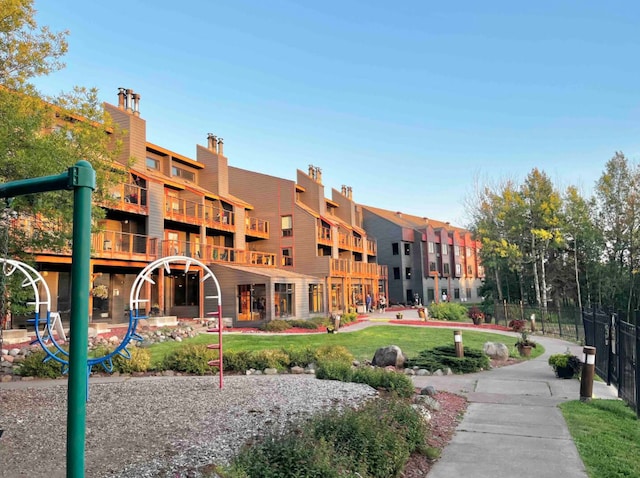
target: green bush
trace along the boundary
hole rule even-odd
[[[280,370],[286,369],[289,365],[290,360],[288,355],[280,350],[269,349],[269,350],[254,351],[251,356],[250,367],[248,368],[253,368],[257,370],[263,370],[267,368],[274,368]]]
[[[132,358],[128,359],[120,355],[116,355],[112,360],[113,366],[113,370],[122,373],[145,372],[150,368],[151,362],[151,354],[148,349],[132,346],[128,349]]]
[[[339,360],[324,360],[319,362],[316,369],[316,378],[327,380],[336,380],[346,382],[352,382],[353,371],[352,366],[350,363]]]
[[[291,328],[290,322],[285,320],[279,319],[274,319],[261,326],[260,329],[265,331],[274,332],[281,332],[287,330]]]
[[[325,477],[329,478],[346,477],[361,477],[388,478],[399,477],[411,453],[420,449],[426,440],[427,430],[418,413],[405,401],[380,399],[369,401],[359,408],[340,411],[335,408],[323,414],[313,417],[310,421],[280,435],[271,434],[253,446],[244,448],[226,469],[217,471],[223,478],[266,478]]]
[[[326,360],[335,361],[341,361],[350,364],[354,362],[354,357],[348,349],[342,346],[330,345],[326,345],[318,348],[315,353],[315,358],[318,363]]]
[[[340,320],[340,324],[343,325],[347,325],[357,320],[357,313],[355,312],[349,312],[341,315]]]
[[[224,352],[223,357],[224,370],[234,372],[244,372],[251,368],[252,358],[252,351],[242,350],[244,351],[228,351]]]
[[[318,328],[321,324],[321,322],[316,321],[312,319],[304,320],[297,320],[295,319],[287,321],[290,325],[290,327],[302,328],[305,329],[314,330]]]
[[[43,360],[48,356],[44,350],[39,350],[28,354],[20,364],[18,371],[19,375],[24,376],[44,378],[56,378],[62,376],[62,365],[52,358],[43,364]]]
[[[308,346],[306,347],[285,347],[280,350],[289,356],[289,366],[294,367],[292,366],[306,367],[311,363],[315,362],[315,354],[316,352],[314,348]]]
[[[439,369],[450,368],[453,372],[462,374],[475,372],[488,369],[490,366],[489,358],[480,350],[464,347],[464,357],[460,358],[455,356],[455,345],[446,345],[433,348],[435,349],[421,351],[416,358],[412,358],[408,360],[406,366],[423,368],[433,372]]]
[[[171,352],[163,361],[162,365],[163,369],[199,375],[203,375],[215,369],[208,365],[208,361],[213,360],[218,358],[218,352],[215,350],[210,350],[204,345],[186,344]]]
[[[430,318],[451,321],[463,321],[467,316],[467,309],[463,305],[452,302],[442,302],[438,303],[432,303],[428,308]]]
[[[397,394],[399,397],[406,398],[412,397],[415,393],[415,387],[411,379],[404,374],[393,371],[386,370],[382,368],[374,368],[362,367],[355,370],[350,381],[358,383],[365,383],[376,389],[383,389]]]

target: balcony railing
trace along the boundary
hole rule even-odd
[[[269,222],[264,220],[252,217],[247,217],[245,222],[246,224],[246,229],[245,234],[249,236],[264,238],[269,238]]]
[[[331,246],[332,244],[332,240],[331,229],[326,227],[320,227],[318,230],[318,241],[322,244]]]
[[[275,267],[276,254],[244,250],[221,246],[205,245],[199,243],[184,241],[164,240],[162,246],[162,252],[164,256],[177,255],[182,255],[203,260],[205,263],[216,262],[224,262],[245,265],[257,265],[271,267]]]
[[[192,201],[175,197],[167,196],[165,199],[165,219],[169,219],[178,222],[200,225],[202,223],[203,211],[203,206],[199,203]]]
[[[125,260],[137,260],[148,261],[157,258],[157,240],[145,235],[133,234],[114,231],[100,231],[92,235],[92,256],[100,258],[111,258]]]
[[[345,276],[368,278],[386,278],[386,266],[381,266],[375,263],[368,263],[353,261],[342,259],[331,259],[330,266],[330,274],[333,276],[347,277]]]
[[[367,255],[371,255],[376,256],[377,254],[377,242],[374,240],[370,239],[366,239],[366,251]]]
[[[360,237],[354,236],[347,234],[343,233],[339,233],[339,238],[338,242],[339,244],[339,248],[343,249],[352,250],[360,252],[364,251],[363,243],[363,239]]]
[[[207,227],[229,231],[235,231],[235,216],[233,212],[219,207],[211,206],[204,206],[204,222]]]
[[[141,214],[148,214],[147,199],[147,189],[133,184],[121,184],[110,189],[110,193],[112,200],[106,206],[112,209],[116,209]]]

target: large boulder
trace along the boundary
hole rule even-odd
[[[503,361],[509,359],[509,348],[505,344],[501,343],[486,342],[483,347],[483,350],[486,355],[493,359]]]
[[[403,368],[406,361],[406,358],[399,347],[395,345],[391,345],[386,347],[380,348],[376,351],[372,361],[373,366],[383,367],[392,366],[398,368]]]

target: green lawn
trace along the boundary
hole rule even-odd
[[[594,400],[590,402],[571,401],[560,405],[561,409],[588,473],[591,478],[623,478],[640,477],[640,423],[636,418],[635,414],[623,401],[609,400]]]
[[[325,333],[302,335],[248,334],[228,334],[223,336],[223,351],[278,349],[285,346],[316,347],[332,344],[345,346],[358,360],[372,359],[377,348],[392,345],[398,345],[408,357],[414,356],[422,350],[445,344],[453,344],[453,330],[441,328],[413,327],[403,327],[383,325],[369,327],[356,332],[332,334]],[[171,341],[157,344],[150,347],[152,355],[152,365],[158,364],[166,354],[185,343],[198,344],[214,343],[217,339],[217,335],[202,334],[181,343]],[[481,350],[484,343],[488,341],[505,343],[512,350],[515,338],[498,334],[462,330],[464,345]],[[544,348],[539,344],[532,352],[532,358],[544,354]]]

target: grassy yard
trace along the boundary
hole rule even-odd
[[[296,335],[254,334],[228,334],[223,337],[224,351],[278,349],[285,346],[310,347],[314,348],[330,344],[345,346],[358,360],[372,359],[377,348],[392,345],[398,345],[408,357],[414,356],[422,350],[445,344],[453,344],[453,333],[452,329],[417,327],[404,327],[380,325],[349,333]],[[198,344],[213,343],[218,337],[214,335],[203,334],[180,343],[168,342],[156,344],[150,347],[152,355],[152,365],[158,364],[164,356],[185,343]],[[512,350],[515,338],[498,334],[462,330],[464,346],[481,349],[484,343],[488,341],[505,343]],[[543,354],[545,349],[539,345],[532,352],[532,358]]]
[[[610,478],[627,478],[640,476],[640,426],[635,414],[624,402],[612,400],[594,400],[587,403],[575,401],[565,403],[560,406],[573,438],[590,477],[595,478],[605,477]]]

